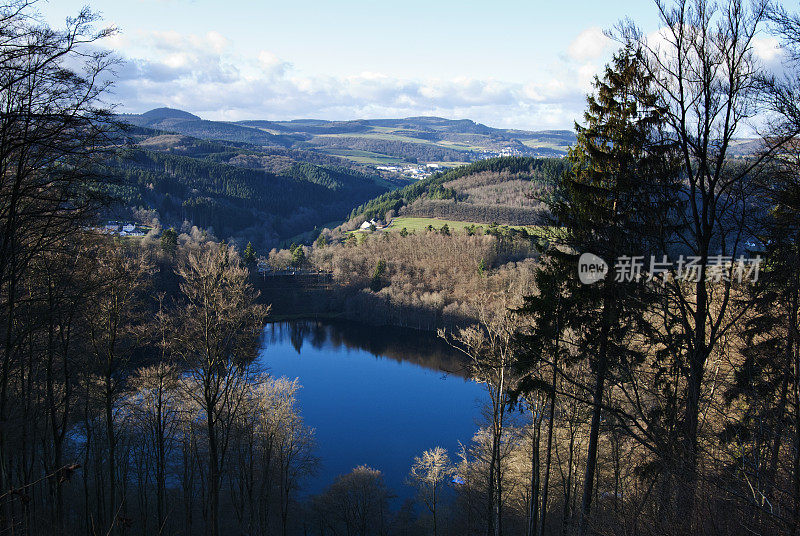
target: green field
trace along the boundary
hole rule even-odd
[[[430,225],[439,230],[443,225],[447,224],[451,231],[462,230],[469,226],[473,225],[477,227],[487,228],[491,226],[485,223],[471,222],[466,222],[451,220],[447,220],[432,218],[410,217],[396,217],[385,230],[388,231],[398,231],[405,227],[409,232],[418,231],[424,231]],[[511,228],[520,229],[525,228],[530,233],[536,235],[541,234],[544,230],[544,226],[506,226]]]
[[[528,140],[521,140],[524,145],[533,149],[549,149],[562,151],[566,152],[569,148],[569,145],[562,144],[551,142],[543,141],[536,139],[530,139]]]

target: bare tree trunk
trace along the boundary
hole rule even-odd
[[[540,448],[541,418],[537,417],[535,407],[531,406],[532,422],[531,466],[530,491],[530,499],[528,517],[528,523],[526,529],[527,536],[536,536],[540,512],[539,506],[540,478]]]
[[[593,406],[586,465],[580,515],[578,522],[578,535],[582,536],[586,534],[589,515],[590,515],[596,468],[600,426],[607,368],[607,350],[609,331],[609,298],[605,298],[604,307],[604,318],[600,336],[595,385],[593,395]]]
[[[562,518],[562,523],[561,532],[562,536],[567,534],[569,522],[572,512],[571,501],[574,459],[575,435],[573,430],[570,436],[568,451],[568,471],[565,483],[565,497]]]
[[[548,503],[549,482],[551,466],[556,397],[557,380],[558,364],[560,348],[560,322],[556,321],[556,341],[551,382],[550,400],[547,444],[544,481],[542,485],[541,523],[540,528],[539,535],[544,536],[546,525],[546,518]]]
[[[111,392],[111,384],[112,380],[109,372],[105,379],[106,383],[105,402],[106,438],[108,445],[108,451],[109,497],[108,495],[109,506],[108,513],[112,516],[108,522],[110,525],[109,534],[115,534],[117,525],[116,486],[116,437],[114,424],[113,405],[113,395]]]
[[[206,532],[211,536],[219,536],[219,489],[220,485],[219,462],[219,456],[216,430],[214,421],[216,417],[215,405],[213,401],[207,401],[207,425],[209,452],[209,520]]]

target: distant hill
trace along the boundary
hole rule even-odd
[[[300,119],[284,121],[250,120],[234,122],[210,121],[184,111],[168,108],[159,108],[140,114],[123,114],[118,118],[131,125],[202,139],[248,144],[257,147],[276,147],[313,152],[375,167],[396,166],[395,172],[416,177],[429,175],[427,165],[455,166],[497,156],[563,156],[575,139],[571,131],[527,131],[494,128],[468,119],[453,120],[438,117],[413,117],[398,119],[369,119],[346,121],[331,121],[315,119]]]
[[[274,135],[257,129],[226,122],[204,120],[188,112],[167,108],[159,108],[140,114],[127,114],[118,116],[121,121],[138,126],[195,137],[201,139],[245,143],[257,146],[291,146],[296,140]]]
[[[181,110],[164,107],[151,110],[142,114],[142,117],[146,118],[151,121],[157,121],[167,119],[196,120],[201,120],[201,118],[190,113]]]
[[[342,156],[367,160],[373,155],[376,164],[382,163],[377,157],[395,157],[406,163],[469,162],[488,157],[505,155],[528,156],[563,156],[576,139],[572,131],[528,131],[493,128],[467,119],[453,120],[437,117],[410,117],[401,119],[378,119],[343,121],[327,121],[310,119],[286,121],[242,121],[237,124],[263,129],[275,134],[281,133],[307,137],[300,143],[305,147]],[[342,150],[354,151],[350,155]]]
[[[253,239],[262,245],[274,244],[290,236],[352,217],[384,217],[389,210],[408,215],[490,223],[527,224],[542,215],[541,199],[565,165],[562,158],[575,141],[574,132],[559,130],[531,131],[495,128],[466,119],[454,120],[437,117],[419,117],[333,121],[309,119],[282,121],[252,120],[235,122],[209,121],[183,110],[159,108],[140,114],[119,115],[128,125],[129,160],[115,162],[116,173],[124,174],[126,186],[120,190],[127,205],[155,209],[164,220],[178,224],[185,218],[199,225],[213,227],[220,236]],[[744,159],[758,148],[754,140],[737,140],[733,152]]]
[[[132,125],[204,139],[248,144],[258,148],[279,147],[333,157],[383,170],[418,178],[430,175],[431,167],[453,167],[489,158],[510,156],[563,157],[576,140],[574,132],[567,130],[547,130],[535,131],[495,128],[467,119],[454,120],[431,116],[341,121],[313,119],[297,119],[284,121],[250,120],[231,122],[206,120],[185,111],[167,108],[158,108],[142,114],[121,115],[120,119]],[[733,152],[736,156],[747,157],[754,153],[758,145],[752,140],[736,140]]]

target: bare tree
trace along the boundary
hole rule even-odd
[[[155,477],[157,501],[157,527],[162,531],[166,520],[166,488],[168,460],[174,447],[180,421],[180,391],[179,370],[165,361],[155,365],[139,369],[129,381],[128,387],[131,392],[127,402],[133,406],[134,414],[140,424],[137,429],[142,430],[149,447],[147,454],[155,458]]]
[[[485,385],[490,398],[490,425],[492,441],[491,455],[487,485],[489,532],[489,536],[501,536],[502,529],[503,484],[500,465],[505,413],[510,401],[509,392],[513,385],[514,377],[512,369],[515,349],[514,339],[519,325],[519,320],[514,313],[504,308],[496,312],[484,305],[479,310],[479,324],[471,327],[459,330],[457,334],[450,336],[441,329],[438,334],[469,358],[472,378]]]
[[[240,260],[235,249],[223,244],[206,243],[189,253],[177,271],[181,279],[181,290],[186,300],[185,306],[180,309],[178,323],[181,327],[178,348],[194,381],[194,388],[191,393],[203,411],[206,430],[209,503],[208,533],[215,536],[219,535],[221,473],[228,447],[232,425],[241,406],[245,392],[243,386],[250,374],[249,361],[258,343],[268,308],[254,302],[258,295],[249,284],[249,272]]]
[[[97,163],[102,157],[112,126],[109,113],[101,106],[110,80],[105,76],[112,63],[109,54],[89,51],[89,45],[112,33],[113,29],[93,30],[97,17],[86,8],[61,30],[53,30],[43,23],[28,0],[11,0],[0,5],[0,339],[0,461],[0,490],[26,483],[12,478],[7,438],[11,430],[10,409],[13,401],[10,383],[24,328],[16,319],[22,290],[21,285],[38,253],[56,248],[68,237],[75,237],[81,230],[81,224],[97,204],[91,186],[98,183]],[[11,522],[4,500],[0,505],[0,525],[7,530]]]
[[[438,447],[424,451],[420,456],[415,457],[407,482],[417,490],[417,495],[423,502],[433,517],[433,535],[438,536],[438,507],[442,488],[456,471],[445,449]]]
[[[383,536],[387,534],[389,510],[388,502],[392,495],[384,482],[382,473],[378,470],[363,465],[353,469],[350,473],[337,477],[335,482],[317,499],[323,518],[327,519],[326,526],[331,527],[334,534],[342,533],[354,536]]]
[[[695,494],[697,489],[702,398],[709,357],[734,323],[736,317],[728,314],[731,301],[731,284],[711,284],[705,270],[710,258],[717,253],[734,258],[744,252],[748,228],[753,221],[754,179],[761,165],[797,132],[784,132],[781,136],[765,138],[763,151],[757,158],[738,162],[730,159],[733,140],[745,131],[764,107],[759,63],[754,54],[754,39],[765,26],[770,4],[768,0],[749,2],[742,0],[714,3],[703,0],[677,0],[668,3],[656,0],[662,28],[656,38],[648,38],[632,22],[621,25],[617,34],[624,43],[644,53],[644,64],[664,107],[664,117],[669,133],[681,153],[683,177],[677,203],[671,215],[676,219],[662,244],[665,253],[673,257],[682,251],[696,257],[701,270],[692,284],[669,283],[671,324],[681,331],[678,344],[672,344],[673,358],[680,363],[685,376],[685,400],[678,453],[669,457],[679,465],[674,468],[683,482],[678,507],[681,511],[682,531],[689,531],[694,519]]]
[[[108,508],[107,513],[113,517],[105,520],[109,527],[115,527],[118,511],[117,500],[119,492],[117,469],[118,460],[116,450],[118,440],[115,414],[121,395],[122,376],[131,354],[139,345],[143,335],[143,316],[141,294],[149,283],[148,277],[152,271],[152,267],[144,252],[123,247],[115,247],[100,249],[96,265],[92,273],[95,289],[84,319],[88,328],[89,341],[99,385],[99,401],[102,407],[108,453]]]

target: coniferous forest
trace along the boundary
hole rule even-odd
[[[397,120],[303,123],[308,135],[330,136],[322,141],[296,136],[290,121],[206,122],[187,112],[157,111],[124,120],[113,102],[121,60],[102,43],[119,32],[87,7],[58,27],[47,24],[36,1],[6,0],[0,3],[0,534],[379,536],[797,535],[800,527],[800,13],[795,5],[767,0],[668,0],[650,6],[661,30],[649,34],[628,18],[609,30],[616,52],[594,79],[565,157],[492,156],[467,164],[464,148],[416,145],[404,138],[476,140],[499,133],[473,121],[450,121],[442,131],[439,118],[412,118],[383,140],[369,128],[395,128]],[[479,392],[476,411],[447,417],[469,419],[467,437],[442,437],[411,454],[397,454],[403,475],[360,459],[324,482],[331,420],[347,434],[355,422],[365,443],[379,435],[384,453],[399,452],[446,404],[409,414],[405,402],[466,386]],[[357,390],[333,396],[339,376],[327,373],[322,394],[312,378],[280,374],[281,363],[261,359],[285,325],[292,363],[343,353],[339,374],[358,380]],[[390,153],[409,160],[465,163],[418,180],[319,148]],[[784,54],[780,73],[764,68],[757,52],[765,37]],[[382,366],[400,378],[402,388],[390,390],[374,370]],[[364,426],[359,416],[369,403],[390,409]],[[305,412],[317,396],[343,413]],[[404,375],[411,369],[436,380],[428,391]],[[336,330],[337,323],[367,325],[357,338]],[[108,231],[113,217],[143,232]],[[190,121],[191,134],[169,131],[169,121]],[[370,369],[357,367],[351,352],[368,355]]]

